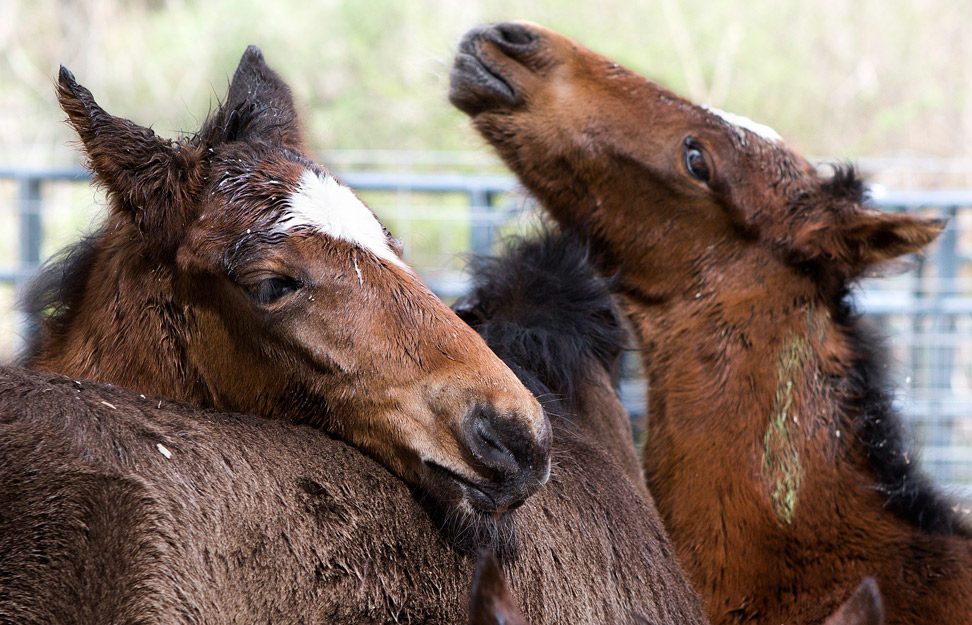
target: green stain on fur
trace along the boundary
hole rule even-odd
[[[771,486],[770,495],[775,512],[782,523],[791,524],[793,520],[803,476],[800,458],[800,428],[797,415],[793,409],[794,397],[794,380],[798,380],[804,373],[809,354],[807,341],[800,337],[791,337],[784,344],[779,356],[778,369],[778,379],[770,422],[763,439],[764,448],[762,469]]]

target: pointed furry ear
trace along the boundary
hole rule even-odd
[[[941,218],[927,218],[904,213],[892,214],[864,208],[855,205],[837,219],[829,223],[818,221],[804,225],[795,235],[793,243],[799,260],[824,260],[848,278],[860,276],[870,268],[880,265],[906,254],[919,252],[941,234],[948,221]]]
[[[856,259],[861,271],[871,266],[888,261],[903,255],[920,251],[939,236],[947,224],[947,220],[940,218],[926,218],[908,214],[890,214],[863,210],[855,221],[848,225],[845,236],[848,242],[848,247],[856,253]]]
[[[97,104],[89,90],[77,83],[72,73],[62,66],[59,73],[57,89],[58,102],[82,141],[89,165],[99,182],[108,188],[111,213],[129,216],[143,235],[148,245],[158,252],[171,252],[183,237],[186,225],[191,221],[193,204],[190,200],[200,186],[201,157],[198,149],[159,138],[155,133],[128,120],[110,115]]]
[[[289,86],[266,63],[261,51],[255,45],[250,45],[243,54],[230,84],[226,100],[205,124],[200,134],[209,145],[242,140],[259,140],[287,145],[300,149],[302,141],[297,114]]]
[[[480,553],[480,558],[474,573],[469,612],[471,625],[528,625],[517,607],[501,569],[492,550]]]
[[[861,275],[871,268],[885,263],[906,254],[919,252],[936,238],[945,228],[947,221],[939,218],[927,218],[903,213],[890,214],[877,211],[858,209],[847,222],[833,228],[832,237],[829,241],[831,248],[827,253],[836,257],[839,265],[846,267],[845,273],[849,278]]]
[[[866,577],[848,599],[825,621],[823,625],[885,625],[884,610],[882,597],[875,579],[871,577]]]

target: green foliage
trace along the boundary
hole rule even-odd
[[[456,2],[449,0],[342,0],[257,2],[253,0],[6,0],[0,8],[0,162],[69,162],[73,153],[63,146],[70,136],[54,103],[52,81],[60,62],[70,67],[108,108],[168,134],[194,130],[221,93],[245,45],[255,42],[292,85],[305,116],[308,139],[314,149],[467,149],[482,146],[446,101],[449,65],[456,41],[466,29],[480,22],[527,18],[561,31],[688,96],[769,123],[803,151],[844,157],[907,151],[943,155],[972,154],[972,44],[966,34],[972,25],[972,4],[945,0],[912,0],[890,3],[879,0],[782,0],[772,3],[743,3],[727,0],[698,4],[666,0],[635,2],[616,0],[487,0]]]

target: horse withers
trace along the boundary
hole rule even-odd
[[[36,342],[23,359],[28,367],[187,401],[199,407],[244,412],[320,427],[368,452],[405,481],[420,486],[452,513],[486,523],[519,504],[548,479],[551,429],[537,401],[480,338],[426,287],[399,255],[396,242],[352,191],[306,154],[289,89],[252,45],[243,55],[224,101],[196,134],[178,141],[163,140],[149,129],[107,113],[67,69],[61,68],[57,86],[58,100],[79,135],[96,181],[106,188],[110,213],[100,231],[75,246],[62,262],[52,265],[33,289],[32,307],[48,315]]]
[[[643,459],[648,484],[682,560],[714,623],[820,623],[848,597],[863,577],[874,576],[886,600],[888,623],[960,624],[972,621],[972,532],[958,507],[936,492],[916,469],[883,379],[883,355],[847,297],[854,280],[875,266],[923,248],[942,231],[942,220],[903,214],[885,214],[865,207],[862,181],[846,166],[823,176],[767,127],[715,109],[698,106],[561,35],[529,23],[505,23],[474,29],[461,42],[452,75],[450,97],[556,220],[586,232],[605,272],[610,272],[641,344],[650,388]]]

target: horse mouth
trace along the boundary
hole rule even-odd
[[[519,507],[525,499],[508,504],[498,504],[496,498],[486,486],[478,484],[448,468],[432,461],[425,461],[425,465],[431,470],[435,482],[447,484],[446,489],[451,490],[457,490],[461,495],[461,499],[468,503],[475,513],[498,518],[506,513]]]
[[[492,109],[511,107],[521,103],[522,99],[510,83],[495,66],[481,56],[481,51],[471,42],[464,40],[461,44],[450,74],[450,83],[449,100],[458,109],[471,116]]]

